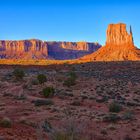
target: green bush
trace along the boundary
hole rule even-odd
[[[65,86],[70,87],[75,85],[76,83],[75,79],[71,78],[69,78],[65,80],[63,84]]]
[[[52,97],[53,96],[55,91],[53,87],[47,87],[43,89],[43,95],[46,97]]]
[[[22,80],[25,75],[24,71],[21,69],[15,69],[13,72],[13,74],[17,80]]]
[[[46,82],[47,80],[46,76],[43,74],[39,74],[37,77],[38,80],[40,84],[42,84]]]
[[[8,118],[2,118],[4,119],[0,120],[0,127],[9,128],[10,128],[12,124],[10,119]]]
[[[77,76],[74,72],[69,72],[68,74],[68,78],[64,81],[63,85],[69,87],[74,86],[76,84],[76,80]]]
[[[109,106],[109,111],[112,112],[117,113],[121,111],[122,110],[122,106],[115,102],[112,102]]]
[[[76,80],[77,76],[75,72],[70,72],[68,75],[69,77]]]

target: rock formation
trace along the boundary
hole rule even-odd
[[[74,59],[79,58],[85,55],[90,54],[94,52],[100,48],[101,46],[100,44],[96,43],[79,42],[47,42],[48,50],[49,57],[52,59],[52,58],[58,60]]]
[[[106,46],[119,45],[134,45],[133,40],[132,30],[130,26],[130,33],[128,33],[126,29],[126,25],[121,23],[119,24],[111,24],[108,26],[107,33],[107,37]]]
[[[34,40],[36,39],[32,40],[28,40],[14,41],[0,41],[0,58],[3,59],[1,58],[8,59],[44,59],[48,57],[48,52],[46,43],[42,41],[38,40]]]
[[[88,61],[116,61],[133,60],[140,60],[140,50],[138,49],[134,46],[132,30],[130,26],[130,31],[128,34],[125,24],[120,23],[118,24],[111,24],[108,26],[107,33],[107,38],[105,46],[102,47],[97,51],[96,52],[86,56],[82,57],[81,60]]]
[[[79,43],[71,42],[45,42],[40,40],[32,39],[33,40],[29,40],[11,41],[6,41],[4,40],[0,41],[0,58],[3,59],[43,59],[59,59],[57,60],[73,59],[78,58],[90,53],[92,53],[101,47],[100,45],[96,43],[78,42]]]

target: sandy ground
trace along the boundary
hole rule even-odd
[[[0,122],[5,118],[9,119],[11,126],[10,128],[0,126],[0,140],[53,140],[51,135],[54,135],[55,131],[68,132],[71,126],[72,128],[73,126],[75,135],[79,136],[79,140],[140,140],[140,62],[111,62],[105,63],[102,62],[98,63],[93,63],[66,65],[68,64],[47,66],[12,66],[0,65]],[[113,113],[115,115],[115,119],[110,117],[112,113],[109,110],[109,105],[115,101],[122,107],[121,111],[117,113]],[[76,73],[76,80],[75,85],[68,87],[63,84],[71,72]],[[22,68],[26,74],[23,80],[16,80],[13,74],[13,70],[16,68]],[[55,89],[55,93],[53,97],[44,97],[41,89],[51,86]],[[37,80],[37,75],[40,73],[46,75],[48,81],[43,84],[34,84]],[[37,106],[34,103],[38,100],[51,100],[54,104]]]

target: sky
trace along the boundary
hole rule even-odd
[[[140,0],[0,0],[0,40],[11,40],[30,39],[34,38],[35,39],[39,39],[47,41],[81,41],[94,42],[98,42],[103,45],[105,44],[106,36],[106,31],[108,24],[113,23],[126,23],[129,27],[131,24],[132,28],[134,37],[135,45],[140,48]]]

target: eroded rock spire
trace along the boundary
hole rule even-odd
[[[102,47],[97,51],[96,52],[89,55],[85,56],[82,58],[81,59],[85,61],[123,61],[134,60],[132,61],[140,60],[140,50],[135,47],[133,40],[133,35],[131,25],[130,27],[130,31],[128,32],[127,33],[126,24],[120,23],[118,24],[111,24],[108,26],[107,33],[107,38],[105,46]]]
[[[134,45],[133,42],[133,38],[132,29],[130,25],[130,34],[128,33],[126,28],[126,24],[120,23],[118,24],[111,24],[108,26],[107,33],[107,39],[106,44],[107,46],[118,45],[124,45],[128,44],[130,45]]]

